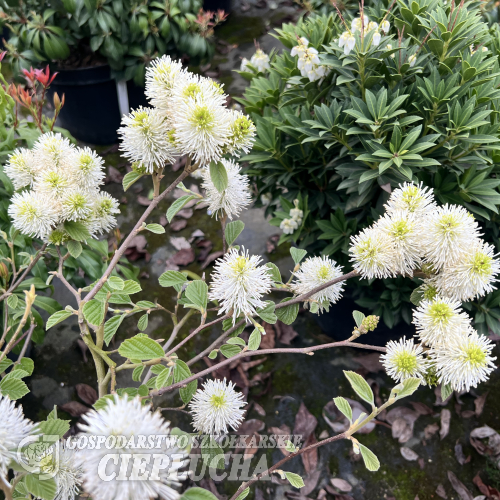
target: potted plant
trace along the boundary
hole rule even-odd
[[[214,50],[211,40],[214,26],[225,19],[223,13],[205,13],[201,10],[202,2],[198,0],[182,0],[146,1],[138,3],[106,0],[82,2],[67,0],[50,7],[36,0],[27,4],[21,2],[14,8],[4,3],[1,15],[11,34],[5,44],[8,54],[7,59],[13,64],[15,72],[49,62],[60,74],[52,89],[67,95],[68,104],[60,114],[60,123],[78,139],[95,144],[109,144],[117,141],[116,131],[120,124],[121,116],[128,108],[146,104],[143,89],[145,68],[155,57],[167,54],[187,57],[191,63],[197,64],[210,59]]]
[[[250,165],[247,172],[252,176],[268,215],[275,213],[270,223],[283,229],[280,242],[289,241],[314,252],[330,256],[343,265],[349,261],[347,251],[352,235],[371,224],[383,211],[391,192],[400,184],[412,181],[430,187],[441,202],[463,205],[484,226],[486,238],[500,248],[498,225],[500,137],[498,115],[500,74],[498,61],[499,31],[497,26],[489,28],[477,3],[458,4],[424,0],[410,2],[399,0],[391,3],[382,1],[367,7],[359,18],[344,17],[340,12],[312,16],[293,25],[286,23],[276,35],[286,48],[281,54],[273,56],[269,70],[262,74],[250,65],[241,73],[252,81],[240,101],[256,122],[257,138],[253,151],[244,158]],[[351,291],[359,305],[372,308],[390,328],[401,320],[411,322],[410,299],[415,285],[409,278],[360,284]],[[498,332],[498,293],[486,304],[478,299],[471,308],[482,331],[492,328]],[[295,209],[303,212],[297,222],[292,216]]]

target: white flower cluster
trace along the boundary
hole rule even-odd
[[[84,225],[92,236],[110,231],[116,224],[115,214],[119,213],[118,201],[105,192],[101,191],[100,186],[105,176],[102,158],[88,147],[82,148],[76,147],[60,134],[46,133],[37,140],[32,150],[18,149],[10,156],[4,172],[12,181],[17,192],[13,195],[8,211],[14,226],[23,234],[41,238],[51,243],[60,244],[71,238],[64,228],[64,223],[68,221],[78,222]]]
[[[420,345],[416,346],[412,339],[387,344],[387,355],[381,356],[388,373],[397,381],[416,376],[423,379],[433,372],[438,381],[450,385],[455,390],[468,390],[486,379],[494,368],[491,352],[493,345],[488,339],[479,336],[471,326],[469,316],[461,310],[461,302],[474,299],[492,291],[500,270],[500,264],[493,246],[481,240],[477,222],[463,207],[451,205],[437,206],[430,190],[417,185],[405,184],[393,192],[386,206],[386,213],[371,227],[352,239],[350,251],[355,269],[365,278],[385,278],[398,275],[412,275],[414,270],[422,268],[428,276],[420,290],[423,298],[413,315],[413,322],[416,326]],[[426,346],[425,356],[422,346]]]
[[[372,37],[372,45],[377,46],[380,44],[382,33],[387,34],[390,29],[390,22],[385,19],[382,21],[380,25],[376,22],[369,20],[368,16],[364,15],[363,18],[354,18],[351,23],[351,29],[342,33],[338,40],[338,44],[340,48],[344,48],[344,53],[347,55],[353,50],[356,44],[356,40],[354,33],[359,32],[363,32],[363,35],[367,35],[368,33],[373,32]]]
[[[162,170],[166,163],[172,163],[182,155],[188,155],[191,161],[199,166],[207,165],[212,161],[219,161],[224,154],[238,155],[241,151],[248,152],[252,145],[256,129],[250,118],[239,111],[227,108],[227,97],[219,84],[208,78],[201,77],[184,69],[179,61],[174,61],[168,55],[154,60],[146,73],[146,93],[152,107],[137,109],[124,118],[119,132],[122,140],[121,149],[126,157],[138,167],[148,173]]]
[[[321,64],[318,55],[318,51],[314,48],[309,46],[309,42],[306,38],[302,37],[298,39],[298,45],[294,46],[291,51],[291,57],[298,56],[298,61],[297,66],[303,77],[307,77],[312,82],[320,79],[327,75],[329,71],[327,67]]]
[[[270,59],[268,55],[264,51],[259,48],[253,55],[250,60],[243,58],[241,63],[240,70],[243,71],[248,71],[248,64],[254,66],[259,72],[264,73],[270,69]]]
[[[283,220],[280,224],[280,229],[282,229],[285,234],[293,234],[298,228],[302,223],[303,215],[303,211],[298,208],[299,204],[299,200],[297,198],[294,202],[295,208],[291,209],[289,213],[291,218]]]

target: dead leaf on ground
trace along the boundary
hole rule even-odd
[[[413,434],[413,424],[409,422],[403,418],[397,418],[392,424],[392,437],[398,440],[399,443],[404,443],[408,441],[412,438]]]
[[[469,462],[470,460],[470,456],[466,458],[463,452],[462,444],[458,443],[457,443],[454,448],[455,456],[459,464],[462,465]]]
[[[225,252],[221,251],[217,251],[209,254],[201,265],[200,267],[202,270],[209,266],[209,265],[217,259],[223,256]]]
[[[295,420],[294,430],[293,431],[294,435],[301,435],[304,441],[313,433],[317,425],[317,419],[309,411],[302,401],[297,414]]]
[[[426,426],[424,430],[424,436],[426,440],[427,440],[434,435],[439,431],[439,426],[437,423],[433,423]]]
[[[500,493],[497,489],[487,485],[483,482],[478,472],[477,475],[473,478],[473,482],[484,496],[489,500],[496,500],[500,499]],[[478,496],[477,498],[473,500],[477,500]]]
[[[450,426],[451,418],[451,413],[448,409],[443,409],[441,412],[440,421],[441,425],[440,434],[440,439],[442,440],[448,435]]]
[[[441,395],[441,388],[442,387],[438,386],[434,389],[434,392],[436,396],[436,400],[434,404],[434,406],[446,406],[450,400],[454,393],[452,392],[448,398],[444,401],[442,400]]]
[[[187,226],[187,220],[183,219],[173,221],[170,225],[170,229],[175,232],[179,231],[183,229]],[[165,219],[165,224],[161,224],[166,226],[166,217]],[[160,223],[164,222],[160,218]]]
[[[187,156],[182,155],[170,168],[171,168],[173,172],[175,172],[179,170],[185,166],[187,160]]]
[[[266,416],[266,413],[263,407],[257,403],[255,402],[253,402],[253,405],[255,410],[258,414],[262,416]]]
[[[280,237],[280,234],[276,234],[269,237],[266,242],[266,252],[270,254],[271,253],[276,249],[278,241]]]
[[[350,495],[342,493],[340,493],[330,485],[326,484],[324,487],[327,491],[329,493],[334,496],[334,500],[354,500],[354,498]],[[355,455],[358,456],[360,455]]]
[[[384,367],[380,361],[380,353],[374,353],[366,355],[362,356],[358,356],[353,358],[352,359],[370,373],[376,373],[379,371],[383,371]]]
[[[304,482],[304,487],[300,488],[300,493],[305,496],[312,492],[315,489],[322,471],[318,470],[317,470],[307,475],[303,478]]]
[[[111,182],[121,184],[122,180],[123,180],[123,176],[118,169],[112,166],[109,166],[107,175],[105,181],[106,184]]]
[[[407,447],[401,447],[400,450],[401,454],[405,460],[411,461],[415,461],[419,458],[418,454],[411,449]]]
[[[310,450],[301,454],[301,458],[303,463],[306,474],[310,474],[314,472],[317,468],[318,462],[318,448],[314,448]],[[314,433],[311,433],[303,445],[304,448],[312,445],[318,442]]]
[[[128,260],[132,262],[136,261],[140,258],[144,258],[148,262],[151,258],[150,254],[146,251],[147,241],[144,235],[139,234],[133,237],[124,253]]]
[[[76,401],[71,401],[63,405],[59,406],[60,409],[66,412],[72,416],[73,417],[78,417],[86,413],[92,409]]]
[[[98,397],[97,393],[94,388],[86,384],[81,383],[76,385],[75,387],[78,397],[85,403],[91,406],[97,401]]]
[[[461,500],[474,500],[473,496],[463,483],[459,480],[453,472],[449,471],[448,470],[447,475],[449,480],[453,488],[459,496]]]
[[[266,333],[267,334],[262,336],[261,343],[259,347],[259,349],[273,349],[275,346],[275,331],[272,325],[271,325],[267,323],[263,322],[262,326],[264,327]]]
[[[342,492],[348,492],[352,491],[352,487],[350,483],[343,479],[339,478],[334,478],[330,480],[331,484],[337,489]]]
[[[236,433],[239,435],[251,435],[257,432],[259,432],[265,428],[265,424],[262,420],[256,419],[250,419],[244,421],[238,429]]]
[[[278,436],[286,436],[286,439],[291,439],[291,429],[285,424],[283,424],[279,427],[271,427],[268,429],[268,433],[277,435]],[[280,446],[279,441],[277,446],[278,448],[284,456],[286,456],[290,455],[290,452],[286,450],[284,446]]]
[[[137,198],[136,200],[139,205],[144,206],[149,206],[152,202],[152,200],[147,197],[143,196],[137,196]]]
[[[178,251],[191,248],[191,244],[189,243],[185,237],[171,237],[169,241],[170,244]]]
[[[478,397],[474,400],[475,410],[475,415],[478,417],[482,414],[488,393],[487,391],[486,393]]]
[[[186,266],[194,262],[195,258],[194,250],[191,248],[187,248],[181,250],[175,254],[168,260],[172,263],[178,266]]]
[[[323,409],[322,416],[335,433],[341,433],[348,429],[350,424],[348,420],[337,408],[333,400],[327,403]],[[345,398],[349,403],[353,412],[353,421],[355,421],[362,413],[369,414],[369,411],[360,403],[358,401]],[[359,430],[358,433],[365,434],[372,432],[376,425],[376,423],[374,419]]]
[[[484,426],[472,430],[470,437],[470,442],[473,447],[482,455],[492,456],[496,456],[500,455],[500,435],[493,429],[488,426]],[[481,441],[482,440],[488,438],[488,443],[486,444]]]
[[[282,344],[287,345],[291,345],[291,341],[298,336],[298,334],[291,325],[287,325],[279,320],[275,324],[276,333],[277,331],[278,341]]]
[[[432,415],[434,412],[430,407],[425,404],[420,402],[415,402],[413,401],[409,403],[413,406],[413,407],[415,411],[421,415]]]
[[[475,411],[470,410],[466,410],[462,412],[460,416],[465,419],[467,419],[473,417],[475,415]]]
[[[194,213],[193,209],[189,208],[190,209],[184,208],[183,209],[178,212],[177,211],[176,217],[181,217],[187,219],[191,218],[192,217]]]
[[[448,498],[445,490],[443,485],[442,484],[438,484],[436,491],[436,494],[441,498],[445,499],[446,500]]]
[[[87,363],[88,360],[87,355],[88,347],[84,342],[82,339],[78,338],[77,340],[77,344],[81,352],[83,359],[84,363]]]

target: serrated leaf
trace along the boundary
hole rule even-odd
[[[207,440],[203,439],[201,449],[201,454],[203,459],[207,466],[211,466],[215,465],[215,468],[220,469],[224,469],[224,453],[222,449],[212,437]]]
[[[420,302],[423,300],[424,296],[423,292],[420,286],[412,291],[410,298],[411,304],[412,302],[415,306],[419,306]]]
[[[380,467],[380,463],[376,455],[369,449],[365,446],[359,443],[360,450],[366,467],[370,471],[377,471]]]
[[[285,448],[288,452],[293,453],[297,451],[297,449],[295,445],[289,440],[285,442]]]
[[[397,385],[402,386],[402,387],[397,393],[397,399],[402,398],[410,395],[414,393],[418,388],[420,386],[421,380],[417,378],[409,378]]]
[[[143,290],[142,289],[140,285],[140,284],[133,280],[127,280],[124,282],[124,286],[122,290],[122,294],[124,294],[128,295],[137,293]]]
[[[190,201],[197,198],[196,196],[190,195],[185,195],[181,197],[174,201],[167,211],[166,216],[168,220],[168,222],[172,222],[171,221],[176,214]]]
[[[105,313],[105,304],[99,300],[93,299],[83,305],[83,314],[88,323],[93,325],[98,326],[104,321]]]
[[[114,397],[113,395],[105,395],[97,400],[92,407],[96,410],[101,410],[107,407],[108,403],[112,401],[113,401]]]
[[[442,384],[441,387],[441,397],[442,401],[445,401],[453,392],[453,390],[450,384]]]
[[[126,316],[122,314],[114,316],[107,321],[104,326],[104,342],[108,345],[118,329],[125,317]]]
[[[146,301],[138,301],[136,304],[137,307],[149,309],[156,308],[156,304],[152,303],[154,302]]]
[[[80,222],[70,221],[66,221],[64,224],[64,228],[69,235],[73,240],[79,241],[83,241],[92,238],[86,226]]]
[[[164,370],[158,374],[155,385],[156,389],[160,389],[163,387],[170,385],[171,382],[168,380],[171,378],[172,370],[171,368],[164,368]]]
[[[176,383],[186,379],[191,376],[191,372],[189,368],[186,363],[180,360],[177,360],[174,369],[174,380]],[[182,387],[179,389],[179,393],[182,400],[185,404],[189,403],[196,391],[197,387],[197,380],[192,380],[186,387]]]
[[[247,497],[250,492],[250,487],[247,487],[241,492],[235,500],[243,500]]]
[[[12,400],[16,400],[21,398],[30,392],[26,384],[21,380],[14,378],[4,378],[0,384],[0,391],[3,395],[7,396]]]
[[[272,301],[266,301],[266,305],[264,308],[258,309],[256,310],[259,317],[264,321],[269,324],[275,324],[277,320],[277,316],[275,313],[275,303]]]
[[[230,358],[233,357],[241,352],[241,350],[238,346],[234,345],[231,345],[225,344],[220,347],[220,351],[226,358]]]
[[[153,223],[152,224],[148,224],[145,229],[155,234],[164,234],[165,232],[165,228],[159,224]]]
[[[125,191],[138,180],[145,175],[140,173],[133,171],[128,173],[123,177],[122,183],[124,191]]]
[[[50,316],[47,321],[46,326],[46,330],[63,321],[72,315],[72,313],[64,310],[60,311],[58,311]]]
[[[206,489],[198,487],[194,487],[187,490],[182,496],[180,500],[218,500],[218,498]]]
[[[335,404],[340,412],[352,423],[352,416],[353,416],[351,407],[347,400],[344,398],[339,396],[339,397],[334,398],[334,400]]]
[[[352,312],[353,316],[353,317],[358,328],[360,327],[362,323],[365,318],[365,315],[361,312],[356,310]]]
[[[14,366],[14,370],[21,369],[25,371],[30,375],[33,373],[34,369],[34,361],[30,358],[22,358],[18,365]]]
[[[221,161],[216,162],[211,160],[209,167],[210,177],[212,182],[219,193],[221,193],[227,188],[228,184],[228,177],[226,169],[224,165]]]
[[[147,328],[148,324],[149,315],[146,313],[140,318],[137,325],[139,329],[139,330],[143,331]]]
[[[139,334],[129,339],[125,340],[120,346],[118,350],[119,354],[124,358],[141,360],[146,360],[164,357],[164,352],[161,346],[156,342],[144,334]]]
[[[70,428],[70,421],[60,419],[56,418],[52,418],[45,421],[39,423],[39,426],[42,433],[47,436],[59,436],[59,439],[63,437],[67,433]]]
[[[14,295],[10,295],[7,300],[7,305],[8,305],[10,309],[14,309],[17,307],[19,300],[19,299],[17,295],[13,294]]]
[[[82,252],[82,246],[80,242],[78,241],[71,240],[67,242],[67,248],[70,255],[75,258],[78,258]]]
[[[269,269],[269,273],[275,283],[281,283],[282,281],[281,273],[280,273],[279,269],[274,263],[268,262],[265,266]]]
[[[294,262],[296,265],[300,263],[305,256],[306,256],[307,252],[306,250],[297,248],[295,247],[291,247],[290,249],[290,253]]]
[[[299,303],[295,303],[286,307],[276,308],[275,313],[278,319],[284,323],[290,325],[294,322],[297,317],[299,310]],[[287,297],[280,302],[280,304],[290,301],[294,297]]]
[[[177,271],[165,271],[159,278],[159,284],[163,287],[168,287],[176,285],[182,284],[187,281],[187,277],[184,274]]]
[[[0,374],[2,373],[13,364],[13,361],[8,358],[4,358],[0,363]]]
[[[54,478],[44,478],[42,481],[36,474],[29,474],[25,477],[24,482],[26,488],[35,498],[39,498],[43,500],[53,500],[56,494],[57,490],[57,486]]]
[[[132,375],[132,380],[136,382],[139,382],[141,378],[145,368],[145,366],[138,366],[134,368]]]
[[[249,338],[248,343],[248,350],[253,351],[257,351],[261,343],[261,338],[262,336],[259,330],[257,328],[255,329],[254,329]]]
[[[374,396],[372,390],[369,385],[364,378],[360,375],[352,371],[344,371],[345,375],[349,381],[353,389],[357,394],[361,398],[372,405],[374,404]]]
[[[227,224],[225,230],[225,235],[226,241],[228,246],[231,246],[244,229],[245,225],[242,221],[238,220]]]
[[[304,482],[301,476],[292,472],[284,471],[286,479],[290,482],[291,485],[297,488],[301,488],[304,487]]]
[[[238,337],[231,337],[233,338],[229,338],[226,342],[227,344],[234,345],[246,346],[246,344],[244,340]]]
[[[204,311],[206,310],[208,298],[208,286],[204,281],[200,280],[195,280],[190,282],[185,291],[186,297],[190,303],[195,305]]]
[[[112,276],[107,280],[107,284],[114,290],[117,290],[122,291],[124,288],[124,280],[117,276]]]

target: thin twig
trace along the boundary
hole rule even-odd
[[[181,408],[158,408],[158,410],[163,411],[176,411],[184,413],[190,415],[190,412],[185,410]]]
[[[31,339],[32,334],[36,326],[36,323],[32,323],[29,328],[12,346],[11,350],[13,350],[21,341],[27,337],[26,341],[18,358],[18,361],[24,357],[25,352],[29,343]]]

